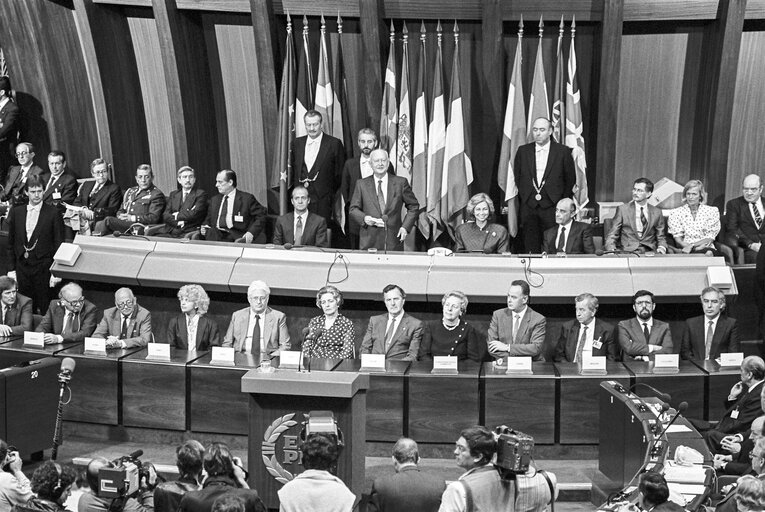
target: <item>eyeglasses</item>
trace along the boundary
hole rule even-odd
[[[69,304],[72,305],[79,305],[83,304],[85,300],[84,297],[81,297],[81,298],[73,300],[71,300],[61,299],[63,300]]]
[[[98,171],[93,171],[92,174],[94,176],[106,175],[109,173],[105,170],[100,170]]]
[[[16,152],[15,155],[16,157],[20,157],[29,155],[31,153],[27,151],[22,151],[20,152]]]
[[[134,304],[134,300],[130,299],[131,300],[126,300],[116,303],[116,306],[119,308],[124,308],[132,306]]]

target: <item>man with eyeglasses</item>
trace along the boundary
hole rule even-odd
[[[618,207],[610,228],[604,240],[604,249],[609,252],[621,250],[627,252],[641,253],[646,252],[656,252],[662,254],[667,252],[666,235],[666,223],[662,212],[659,208],[647,203],[654,190],[654,182],[641,176],[633,184],[631,201]]]
[[[85,337],[90,337],[96,328],[98,312],[96,306],[83,297],[82,289],[77,283],[68,283],[62,287],[58,295],[58,300],[51,301],[47,311],[42,320],[36,329],[37,332],[43,332],[45,344],[58,344],[66,342],[82,342]]]
[[[125,233],[137,224],[149,225],[161,223],[162,215],[166,205],[166,198],[163,192],[153,184],[153,172],[151,166],[147,164],[142,164],[137,167],[135,178],[137,185],[130,188],[124,194],[121,207],[118,211],[116,217],[109,216],[102,221],[97,223],[94,232],[106,235],[115,232]]]
[[[761,178],[755,174],[749,174],[743,179],[742,186],[743,195],[730,200],[726,205],[726,244],[735,247],[741,247],[745,250],[744,255],[746,263],[755,263],[757,255],[765,238],[765,209],[762,196],[763,188]]]
[[[3,189],[0,193],[0,201],[5,202],[9,202],[11,206],[26,204],[28,201],[25,191],[26,180],[32,176],[42,176],[44,184],[48,181],[50,175],[41,168],[34,164],[33,160],[35,155],[33,144],[26,142],[22,142],[16,146],[16,155],[19,165],[15,166],[11,166]]]
[[[120,349],[146,346],[152,339],[151,313],[139,305],[132,291],[128,288],[120,288],[115,294],[115,307],[106,310],[92,337],[106,338],[106,349]]]
[[[90,229],[98,222],[109,216],[114,216],[120,207],[122,195],[119,186],[110,180],[109,174],[110,164],[102,158],[97,158],[91,162],[90,169],[93,179],[83,183],[78,192],[77,197],[74,201],[73,206],[83,207],[79,216],[89,223]]]
[[[236,352],[260,354],[262,358],[272,358],[278,356],[281,350],[290,350],[290,338],[284,313],[270,308],[268,304],[270,293],[270,288],[264,281],[256,280],[249,285],[247,292],[249,307],[234,312],[222,343],[222,347],[234,347]]]
[[[649,361],[650,356],[657,353],[666,354],[673,354],[673,343],[669,326],[667,323],[657,320],[653,316],[655,305],[653,292],[645,290],[638,290],[633,297],[633,309],[637,316],[628,320],[620,321],[617,326],[618,340],[624,355],[625,360],[638,360]]]
[[[22,335],[24,331],[31,331],[33,327],[32,299],[17,293],[17,285],[15,279],[3,275],[0,279],[0,336],[6,337]]]
[[[736,320],[722,314],[726,307],[725,295],[720,289],[711,286],[704,289],[700,297],[704,315],[688,319],[685,324],[682,337],[680,354],[682,359],[715,360],[723,353],[741,351],[740,338]]]

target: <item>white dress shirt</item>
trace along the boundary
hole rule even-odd
[[[196,339],[197,335],[198,323],[200,315],[196,314],[192,317],[186,316],[187,332],[187,341],[188,339],[187,348],[189,351],[196,350]]]
[[[316,160],[320,147],[323,136],[323,132],[319,132],[321,133],[314,139],[307,137],[304,159],[305,165],[310,172]]]
[[[541,145],[537,144],[535,145],[537,185],[541,186],[547,164],[549,156],[550,142],[548,141],[545,145]]]
[[[362,154],[360,157],[360,174],[362,179],[370,176],[373,174],[373,170],[371,166],[371,157],[366,157]]]
[[[27,240],[31,240],[32,234],[33,233],[38,221],[42,203],[35,206],[27,205],[27,209],[26,224],[25,226],[26,230]]]

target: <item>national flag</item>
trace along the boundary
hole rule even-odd
[[[425,45],[426,41],[426,35],[424,23],[422,23],[420,34],[420,46],[417,77],[415,92],[415,111],[413,137],[412,182],[411,186],[420,206],[420,211],[417,224],[419,230],[425,239],[430,239],[430,224],[426,210],[428,189],[427,188],[427,174],[428,128],[426,86],[425,79],[427,66]]]
[[[572,148],[572,154],[576,169],[576,187],[574,198],[578,209],[584,208],[589,201],[586,171],[587,165],[586,161],[585,144],[583,136],[583,120],[580,100],[581,96],[577,78],[577,63],[575,49],[575,20],[572,20],[571,31],[572,36],[568,62],[568,72],[569,80],[566,87],[567,91],[566,108],[566,145]]]
[[[380,120],[380,131],[379,148],[388,151],[391,164],[395,167],[397,160],[396,150],[397,138],[397,128],[398,118],[396,98],[396,78],[395,55],[395,33],[392,20],[391,22],[390,33],[390,47],[386,70]]]
[[[403,31],[403,48],[400,93],[398,112],[398,123],[397,144],[396,151],[397,159],[394,163],[395,170],[397,175],[405,178],[411,183],[411,168],[412,150],[411,139],[412,135],[410,98],[409,91],[409,71],[408,48],[408,30],[404,22]]]
[[[338,14],[337,23],[338,29],[337,50],[335,54],[335,60],[332,67],[333,73],[333,78],[332,83],[334,87],[333,116],[332,114],[333,122],[332,135],[342,141],[346,152],[346,158],[349,159],[353,157],[354,145],[353,137],[351,132],[349,116],[347,86],[342,45],[342,19]]]
[[[333,130],[334,96],[331,80],[332,75],[330,69],[329,56],[326,33],[326,23],[323,14],[321,18],[320,39],[320,49],[318,74],[314,99],[314,109],[318,111],[322,116],[322,131],[331,135]]]
[[[427,201],[427,213],[430,219],[432,226],[433,241],[445,230],[445,224],[441,216],[441,190],[445,144],[445,103],[443,87],[442,48],[442,28],[439,20],[437,28],[437,47],[434,71],[433,93],[430,124],[428,133],[427,184],[428,188]]]
[[[288,17],[287,28],[286,53],[284,61],[278,109],[276,149],[271,175],[270,186],[273,190],[279,188],[279,215],[285,214],[287,210],[287,190],[291,185],[292,174],[290,152],[292,142],[295,137],[295,77],[296,73],[291,19]]]
[[[563,40],[564,23],[562,15],[559,27],[559,36],[557,46],[557,60],[551,120],[553,128],[552,136],[559,144],[564,144],[566,128],[565,118],[566,114],[565,108],[566,90],[565,68],[562,44]]]
[[[8,74],[8,70],[7,65],[2,48],[0,48],[0,77],[9,76]]]
[[[308,21],[306,16],[303,17],[302,48],[299,54],[297,77],[295,110],[296,128],[296,138],[307,135],[304,123],[304,116],[307,111],[313,108],[313,76],[310,61],[308,34]]]
[[[532,127],[534,120],[541,118],[549,118],[550,113],[544,68],[543,63],[542,39],[543,31],[543,23],[540,17],[539,30],[539,41],[534,71],[531,94],[529,105],[527,128],[527,141],[533,142]]]

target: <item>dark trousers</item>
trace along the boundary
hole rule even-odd
[[[234,242],[236,240],[244,236],[244,232],[237,230],[226,231],[222,231],[215,227],[212,227],[206,230],[205,240],[212,241]]]
[[[51,296],[49,284],[51,275],[49,269],[53,262],[52,259],[36,260],[37,259],[27,260],[22,257],[17,259],[16,266],[18,289],[19,293],[31,298],[33,302],[33,313],[42,315],[46,312]]]
[[[520,219],[526,253],[541,253],[544,231],[556,225],[555,220],[554,206],[546,208],[536,207],[532,208],[525,204],[520,207]]]

